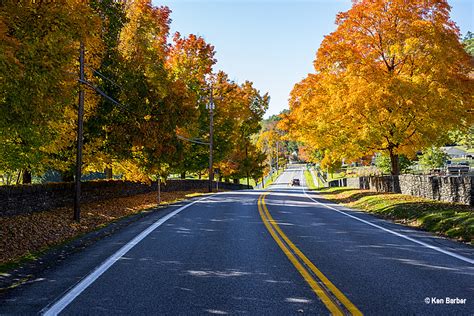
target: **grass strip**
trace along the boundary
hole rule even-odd
[[[279,176],[283,171],[285,169],[279,169],[271,178],[270,176],[270,180],[268,180],[262,188],[266,188],[273,184],[273,183]]]
[[[323,173],[319,170],[321,169],[316,169],[314,170],[313,171],[313,172],[317,181],[317,184],[318,188],[325,187],[324,183],[325,183],[321,177],[319,175]]]
[[[339,203],[349,207],[369,212],[381,217],[409,226],[418,228],[444,236],[468,243],[473,244],[474,240],[474,207],[455,203],[449,203],[431,200],[407,195],[388,193],[382,193],[365,190],[346,188],[342,188],[325,188],[320,191],[324,198],[332,202]]]
[[[313,189],[317,189],[317,188],[314,183],[313,178],[310,171],[308,170],[304,170],[304,175],[307,187],[313,190]]]

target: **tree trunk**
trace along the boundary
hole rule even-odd
[[[61,172],[61,178],[63,182],[74,182],[74,171],[71,169],[63,172]]]
[[[111,167],[108,167],[104,169],[104,174],[105,172],[106,179],[111,180],[113,177],[113,171]]]
[[[16,185],[19,185],[20,181],[20,178],[22,174],[22,170],[19,170],[18,175],[16,181]],[[9,184],[8,182],[7,184]]]
[[[391,174],[394,175],[398,175],[400,174],[399,157],[396,153],[395,155],[391,149],[389,152],[390,153],[391,167]]]
[[[180,178],[184,180],[186,177],[186,173],[185,171],[181,172],[180,177]]]
[[[23,170],[22,179],[22,183],[25,184],[31,184],[32,180],[32,176],[31,171],[32,170],[26,169]]]
[[[14,179],[14,175],[13,173],[9,173],[8,176],[7,180],[7,184],[9,185],[13,184]],[[20,177],[21,172],[20,170],[18,177],[19,175]],[[19,184],[19,180],[18,179],[17,184]]]
[[[240,183],[239,179],[235,178],[233,180],[234,185],[235,184],[239,184]]]
[[[390,152],[391,167],[391,171],[393,183],[393,187],[391,189],[392,192],[397,193],[401,193],[401,190],[399,180],[400,169],[399,160],[399,155],[392,152],[394,151],[390,149],[389,154]]]

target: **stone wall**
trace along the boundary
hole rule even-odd
[[[398,192],[409,195],[447,202],[454,202],[469,205],[474,205],[474,176],[442,176],[420,175],[411,175],[407,174],[398,176],[375,176],[367,177],[347,178],[347,186],[356,188],[373,190],[379,192]]]
[[[351,187],[353,188],[369,190],[370,188],[369,184],[368,177],[354,177],[350,178],[346,178],[346,181],[347,187]]]
[[[347,179],[345,178],[342,179],[332,180],[328,182],[327,181],[327,186],[330,187],[343,187],[347,186]]]
[[[0,186],[0,216],[9,216],[23,214],[45,210],[57,207],[69,206],[73,204],[74,190],[74,183],[68,182],[56,183],[10,186]],[[83,182],[81,186],[81,202],[89,202],[119,197],[129,196],[157,191],[157,182],[150,184],[116,180],[102,180],[98,181],[93,181]],[[208,180],[170,180],[160,186],[163,192],[184,191],[208,188]],[[219,182],[219,189],[229,190],[252,189],[245,185],[229,183]]]
[[[401,175],[399,180],[402,193],[441,201],[462,203],[468,205],[474,205],[474,185],[474,177],[470,176],[434,176],[412,175]]]

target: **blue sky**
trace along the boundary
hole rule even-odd
[[[268,92],[272,98],[266,116],[278,113],[288,107],[287,100],[293,86],[313,70],[312,64],[317,50],[324,36],[335,30],[334,20],[337,12],[346,11],[351,7],[351,0],[239,0],[152,0],[155,5],[167,5],[172,11],[172,20],[171,29],[172,33],[178,31],[183,35],[194,34],[202,36],[205,40],[215,46],[217,62],[215,70],[224,70],[232,80],[241,83],[247,80],[254,82],[254,86],[262,92]],[[451,17],[461,29],[462,34],[474,30],[474,0],[448,0],[452,8]]]

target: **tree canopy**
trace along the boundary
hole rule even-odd
[[[71,179],[74,162],[76,135],[79,43],[83,42],[86,48],[86,79],[93,88],[86,86],[86,99],[84,149],[84,168],[89,171],[114,170],[129,179],[147,181],[158,175],[179,171],[200,172],[207,169],[208,147],[185,140],[201,139],[201,143],[209,142],[208,87],[213,86],[217,95],[215,117],[216,166],[222,166],[226,177],[259,174],[261,154],[252,142],[252,135],[259,131],[259,123],[268,105],[269,97],[255,89],[249,80],[239,84],[229,80],[227,74],[214,71],[214,47],[201,37],[191,34],[185,37],[176,32],[169,43],[171,10],[164,6],[156,6],[149,0],[122,1],[106,0],[63,0],[54,2],[32,1],[3,1],[0,5],[0,157],[0,171],[22,170],[39,174],[51,169],[60,170],[66,179]]]
[[[450,8],[446,0],[416,0],[412,1],[394,0],[375,1],[371,0],[354,1],[351,10],[338,14],[336,20],[337,30],[324,38],[314,62],[315,72],[296,85],[291,93],[290,104],[291,113],[288,118],[288,126],[293,136],[313,148],[319,149],[336,159],[355,159],[368,154],[384,152],[390,157],[392,174],[398,174],[400,169],[398,156],[402,155],[413,156],[420,149],[444,143],[448,139],[447,131],[460,128],[468,128],[473,121],[472,108],[472,93],[473,83],[469,75],[472,68],[469,55],[464,51],[457,26],[449,18]]]

